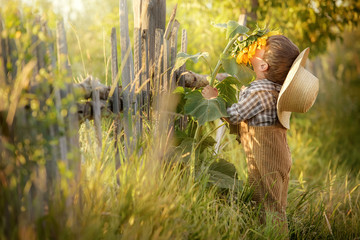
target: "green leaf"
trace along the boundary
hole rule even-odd
[[[252,82],[255,78],[255,72],[245,65],[243,64],[238,64],[235,59],[235,58],[231,56],[228,54],[221,54],[220,59],[223,67],[225,71],[234,77],[236,77],[238,80],[242,85],[246,85]]]
[[[240,87],[244,86],[243,85],[237,78],[232,76],[229,76],[227,77],[223,80],[216,85],[218,85],[222,83],[225,84],[231,84],[236,86],[240,88]]]
[[[184,106],[186,102],[185,95],[192,91],[192,89],[178,86],[173,92],[175,95],[179,96],[179,101],[176,108],[176,112],[182,114],[183,114],[184,110]]]
[[[217,98],[209,99],[204,98],[199,90],[195,90],[185,96],[187,101],[184,107],[185,114],[191,115],[198,120],[199,125],[204,125],[205,122],[213,121],[222,117],[228,116],[226,110],[226,103],[222,97],[218,96]]]
[[[235,87],[237,86],[241,87],[243,85],[234,77],[231,76],[226,78],[217,84],[216,87],[219,91],[219,95],[223,97],[226,102],[227,107],[229,107],[233,104],[237,102],[237,98],[236,94],[238,89]]]
[[[180,86],[179,86],[173,90],[174,95],[175,94],[178,94],[185,95],[185,88]]]
[[[242,35],[247,33],[249,30],[250,29],[245,26],[241,25],[238,22],[231,20],[227,22],[227,26],[226,39],[229,39],[234,37],[238,33]]]
[[[207,147],[211,147],[215,145],[217,143],[213,137],[209,136],[207,137],[202,141],[201,142],[199,148],[200,146],[200,152],[203,152]]]
[[[235,166],[231,163],[223,159],[219,159],[219,160],[214,162],[209,166],[209,170],[208,170],[210,177],[209,179],[211,183],[221,188],[229,189],[233,189],[237,190],[243,185],[241,181],[237,179],[237,172]]]
[[[210,55],[206,52],[200,53],[198,53],[194,55],[190,55],[186,53],[182,52],[179,52],[177,55],[176,61],[172,71],[176,71],[178,69],[182,66],[189,60],[194,61],[192,62],[197,63],[201,57],[207,58]]]
[[[175,139],[174,143],[176,147],[177,151],[179,151],[181,154],[191,152],[194,141],[195,141],[194,136],[189,135],[189,134],[184,131],[179,130],[175,130]],[[213,137],[209,136],[204,139],[203,139],[199,145],[200,153],[204,151],[206,148],[214,146],[216,142]]]

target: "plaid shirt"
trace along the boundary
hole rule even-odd
[[[265,126],[274,125],[277,120],[277,108],[276,110],[277,97],[282,85],[273,82],[265,79],[254,81],[246,88],[240,92],[239,101],[231,106],[227,110],[231,123],[237,124],[243,121],[247,120],[249,125],[254,126]]]

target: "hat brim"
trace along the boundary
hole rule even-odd
[[[280,122],[285,128],[290,129],[290,120],[291,112],[285,111],[282,107],[282,97],[285,91],[287,90],[293,79],[296,74],[301,66],[304,67],[310,50],[308,47],[301,52],[292,65],[280,91],[277,104],[277,110],[278,118]]]

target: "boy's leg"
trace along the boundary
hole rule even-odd
[[[291,165],[291,155],[286,140],[286,131],[280,129],[276,127],[264,128],[257,128],[252,137],[252,151],[255,162],[261,178],[262,189],[263,189],[265,195],[264,204],[266,212],[274,212],[279,216],[279,220],[287,224],[286,215],[287,195],[289,176]]]
[[[252,201],[256,204],[256,208],[260,208],[259,217],[260,223],[265,225],[266,221],[266,215],[264,205],[264,199],[265,195],[264,192],[263,185],[261,182],[261,176],[253,158],[247,158],[248,174],[248,182],[252,189]]]
[[[271,215],[274,221],[278,224],[282,225],[283,229],[288,230],[286,215],[286,211],[287,185],[287,181],[284,181],[283,178],[279,172],[273,172],[266,175],[262,177],[262,184],[263,190],[265,194],[264,201],[265,211]]]

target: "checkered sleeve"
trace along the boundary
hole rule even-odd
[[[267,109],[271,109],[274,103],[274,99],[272,95],[267,91],[250,91],[242,94],[239,99],[238,103],[233,104],[232,106],[227,109],[227,114],[228,112],[230,123],[237,124],[241,122],[241,121],[248,120],[252,118]]]

